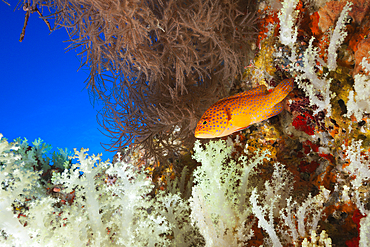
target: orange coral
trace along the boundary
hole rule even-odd
[[[358,49],[358,44],[365,39],[366,35],[367,34],[362,31],[358,32],[355,32],[353,33],[351,38],[349,42],[349,47],[354,51],[352,52],[356,52]]]
[[[313,13],[310,17],[311,22],[310,24],[312,33],[317,37],[318,36],[322,33],[320,29],[319,28],[319,24],[320,16],[318,12]]]
[[[327,3],[325,3],[327,4],[318,11],[320,17],[319,22],[319,27],[323,33],[324,32],[325,32],[335,23],[339,16],[342,10],[346,3],[344,2],[340,2],[332,1]]]
[[[362,68],[363,67],[359,64],[361,63],[363,58],[366,57],[370,57],[369,53],[370,49],[370,39],[364,39],[359,43],[357,47],[358,49],[355,54],[355,67],[353,71],[353,75],[360,73],[365,73]],[[369,73],[367,73],[365,74],[369,75]]]
[[[353,3],[352,9],[349,14],[354,20],[357,24],[361,24],[367,15],[369,11],[370,6],[370,2],[367,0],[354,0],[350,1]],[[345,0],[344,2],[346,2]]]
[[[320,16],[319,25],[320,29],[324,32],[328,30],[337,20],[341,13],[343,8],[347,2],[346,0],[339,1],[333,1],[326,3],[327,4],[318,11]],[[352,9],[349,14],[357,24],[361,24],[364,19],[365,18],[370,6],[370,2],[366,0],[351,0],[352,4]]]
[[[258,27],[260,31],[257,39],[257,46],[260,47],[262,40],[266,38],[267,36],[268,30],[269,32],[268,25],[271,24],[276,25],[274,29],[274,36],[277,35],[280,26],[275,24],[278,23],[279,23],[278,15],[276,12],[268,15],[264,18],[262,20],[259,24]],[[267,13],[268,9],[269,8],[264,8],[266,9],[262,11]]]

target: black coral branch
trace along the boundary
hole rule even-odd
[[[104,146],[111,151],[119,150],[134,140],[142,145],[149,155],[162,159],[179,154],[183,150],[189,148],[194,140],[193,133],[197,121],[205,110],[220,97],[225,96],[225,88],[231,87],[234,79],[240,75],[246,63],[246,55],[249,49],[249,43],[255,36],[253,25],[256,19],[253,3],[246,8],[251,1],[219,0],[144,0],[55,0],[53,1],[39,1],[38,4],[56,10],[48,19],[54,19],[56,28],[63,27],[67,28],[72,42],[69,49],[80,49],[83,57],[82,65],[88,65],[91,71],[87,86],[106,106],[100,113],[101,119],[100,124],[111,138],[112,142]]]

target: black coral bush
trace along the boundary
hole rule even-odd
[[[149,156],[164,160],[179,155],[181,150],[188,149],[194,141],[193,133],[198,119],[209,106],[225,94],[246,64],[246,56],[250,49],[248,44],[254,37],[255,31],[253,27],[257,19],[253,1],[219,0],[141,1],[97,0],[56,0],[33,3],[48,7],[53,14],[46,18],[54,18],[55,27],[67,27],[72,43],[70,49],[82,49],[83,65],[88,65],[91,71],[87,87],[94,96],[104,102],[105,106],[100,113],[100,123],[112,140],[105,148],[111,151],[118,151],[134,140],[142,145]]]

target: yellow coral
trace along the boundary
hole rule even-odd
[[[276,71],[276,69],[274,65],[273,54],[275,52],[274,45],[274,39],[275,38],[271,37],[262,41],[260,50],[257,56],[256,56],[252,66],[248,67],[246,72],[252,76],[252,80],[260,85],[266,85],[265,79],[269,79],[272,78]]]
[[[265,124],[261,126],[260,125],[260,130],[252,133],[249,137],[250,138],[247,142],[247,146],[246,147],[249,153],[254,153],[258,150],[264,151],[267,150],[269,151],[269,154],[265,155],[272,159],[276,159],[277,152],[277,148],[272,145],[278,138],[279,140],[280,135],[276,128],[270,124]]]

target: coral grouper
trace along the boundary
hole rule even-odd
[[[232,133],[246,128],[255,123],[260,122],[278,114],[283,110],[283,100],[293,88],[294,79],[285,79],[275,88],[269,93],[264,86],[260,86],[251,90],[234,95],[218,101],[209,108],[203,115],[197,125],[195,132],[195,137],[200,138],[213,138],[226,136]]]

